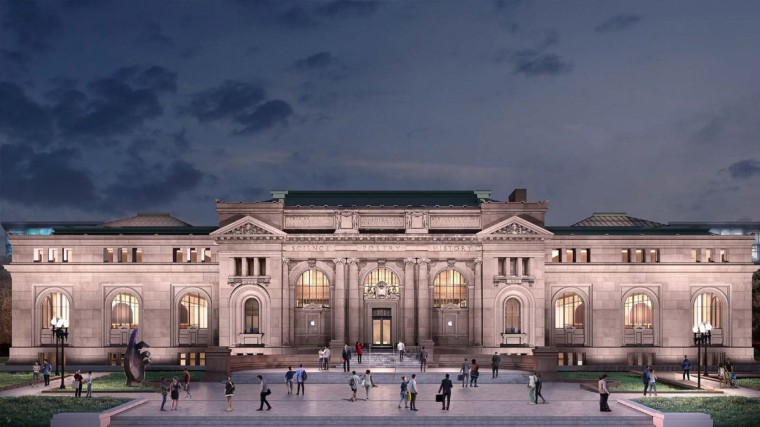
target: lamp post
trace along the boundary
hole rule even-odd
[[[700,322],[697,326],[694,326],[692,330],[694,342],[698,349],[698,367],[697,371],[698,377],[698,389],[701,389],[701,348],[705,347],[705,370],[704,375],[708,377],[707,368],[707,345],[709,345],[711,340],[711,332],[712,326],[710,323],[704,324]]]
[[[51,323],[51,329],[56,341],[56,375],[58,375],[58,357],[57,348],[59,340],[61,344],[61,369],[60,373],[61,377],[61,382],[60,389],[64,389],[65,356],[64,347],[65,340],[68,338],[68,330],[69,324],[68,320],[52,318]]]

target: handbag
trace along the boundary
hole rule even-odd
[[[410,401],[411,401],[412,394],[410,393],[412,392],[407,392],[407,400]]]
[[[464,379],[464,374],[459,374],[457,377],[458,381],[463,381]]]
[[[444,397],[443,394],[436,394],[435,401],[438,402],[442,402],[444,401]]]

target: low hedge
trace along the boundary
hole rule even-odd
[[[756,426],[760,417],[760,398],[751,398],[736,396],[722,396],[720,397],[645,397],[634,399],[635,402],[663,412],[696,412],[707,413],[712,417],[715,427],[729,427]]]
[[[101,412],[123,404],[132,399],[103,397],[87,399],[75,399],[70,397],[56,396],[45,397],[35,396],[22,396],[20,397],[0,397],[0,427],[10,426],[41,427],[48,427],[54,414],[59,413],[86,412]]]

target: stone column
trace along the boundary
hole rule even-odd
[[[519,257],[517,258],[516,259],[516,274],[514,274],[518,277],[522,277],[524,274],[522,266],[522,259],[524,258]]]
[[[253,259],[252,257],[253,263],[253,276],[260,276],[260,269],[259,262],[259,258],[255,257]]]
[[[401,333],[399,340],[405,343],[413,343],[415,339],[415,331],[417,330],[415,326],[415,286],[414,273],[416,262],[416,258],[404,258],[404,279],[400,303],[401,313],[400,319],[398,319],[402,326]]]
[[[419,259],[419,276],[417,293],[418,305],[418,313],[419,341],[422,346],[424,342],[432,340],[431,325],[432,305],[430,299],[430,289],[428,281],[428,267],[429,259]]]
[[[348,258],[349,267],[348,290],[348,332],[347,343],[352,343],[359,339],[359,306],[360,302],[359,298],[358,279],[358,264],[359,260],[355,258]]]
[[[295,310],[294,306],[291,302],[291,292],[289,280],[289,258],[282,258],[282,265],[280,287],[282,297],[281,312],[282,338],[281,336],[283,345],[292,345],[294,344],[292,332],[292,318]]]
[[[475,343],[479,343],[479,345],[484,346],[483,333],[483,326],[482,322],[483,316],[483,305],[482,303],[483,287],[481,275],[482,269],[482,258],[478,257],[473,260],[474,264],[474,272],[475,276],[474,291],[470,293],[469,307],[468,311],[471,313],[470,318],[470,332],[471,330],[470,340],[471,346]]]
[[[333,302],[333,332],[330,343],[331,353],[331,362],[340,361],[342,348],[346,341],[346,311],[345,272],[346,258],[337,258],[332,261],[335,263],[335,282]]]
[[[248,258],[244,257],[242,258],[241,259],[241,276],[248,276]]]

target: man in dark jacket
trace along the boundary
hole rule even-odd
[[[438,393],[443,395],[442,404],[442,410],[449,410],[452,390],[453,386],[452,382],[449,378],[449,374],[445,374],[445,379],[443,379],[439,388]]]
[[[344,348],[342,352],[343,366],[344,372],[350,372],[350,366],[351,352],[348,346],[349,345],[344,345]]]
[[[686,355],[684,355],[684,359],[681,363],[681,365],[683,372],[683,376],[682,380],[690,380],[690,362]]]
[[[646,366],[643,371],[641,377],[641,382],[642,380],[644,386],[644,390],[643,395],[646,396],[649,385],[650,378],[649,373],[649,368],[650,367]]]
[[[495,353],[492,357],[492,379],[498,377],[499,368],[500,362],[500,357],[497,351]]]

